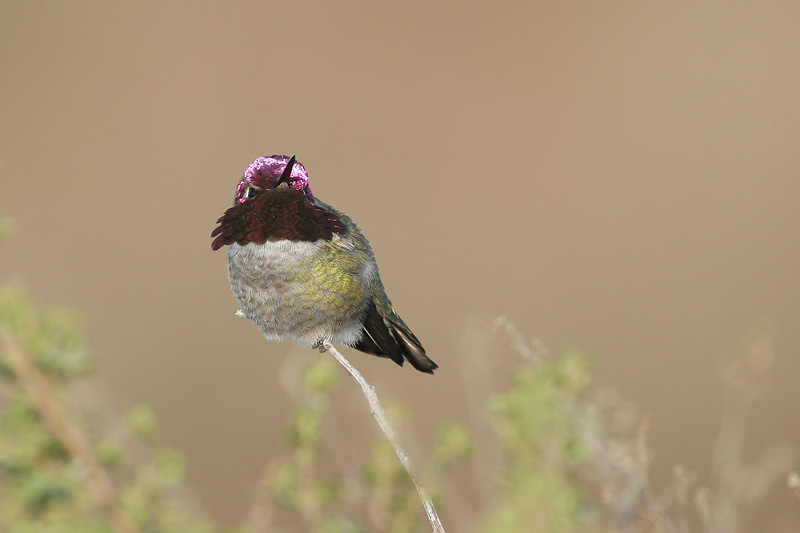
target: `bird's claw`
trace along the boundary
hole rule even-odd
[[[328,350],[327,349],[324,344],[324,340],[321,340],[316,342],[313,347],[313,348],[318,349],[320,353],[324,353]]]

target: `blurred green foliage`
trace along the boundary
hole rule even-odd
[[[155,424],[152,414],[146,407],[136,407],[119,422],[124,428],[112,428],[117,437],[105,436],[95,423],[100,417],[96,406],[74,406],[69,402],[71,386],[90,372],[93,364],[84,347],[80,316],[75,313],[36,305],[20,287],[2,287],[0,291],[0,445],[0,530],[14,533],[143,531],[156,532],[206,532],[214,530],[210,524],[181,502],[174,489],[181,484],[185,467],[182,457],[154,442]],[[71,433],[78,443],[85,437],[91,445],[90,457],[75,457],[71,444],[64,441]],[[141,438],[147,438],[149,446],[143,458],[134,460],[133,448],[142,446]],[[96,477],[111,480],[110,486],[98,484]],[[21,363],[32,368],[23,374]]]
[[[44,308],[36,306],[21,287],[8,286],[0,288],[0,323],[14,338],[20,346],[43,372],[58,378],[70,378],[84,374],[91,369],[91,361],[84,349],[81,319],[79,314],[71,311]],[[5,361],[0,361],[0,368],[5,375],[9,371]]]
[[[490,398],[487,414],[496,432],[496,442],[506,454],[505,468],[497,473],[495,502],[483,510],[483,517],[476,526],[480,531],[503,532],[541,531],[546,532],[601,531],[582,510],[587,503],[570,469],[587,462],[588,453],[574,419],[575,404],[590,384],[589,359],[582,354],[571,350],[540,365],[524,365],[516,370],[511,388]],[[359,501],[348,503],[343,496],[347,492],[341,472],[331,473],[325,464],[330,463],[323,450],[323,423],[329,403],[327,396],[337,385],[337,369],[331,359],[322,358],[306,367],[305,382],[290,434],[291,458],[279,458],[268,471],[261,505],[269,507],[270,521],[258,524],[257,530],[352,531],[383,531],[397,533],[422,531],[430,528],[413,485],[388,441],[378,433],[359,476],[351,476],[349,491],[365,496]],[[446,488],[441,487],[453,467],[467,467],[475,445],[470,428],[445,421],[441,426],[431,457],[423,476],[437,504],[446,506]],[[393,420],[403,420],[395,406]]]
[[[185,459],[159,443],[156,417],[146,405],[135,406],[108,427],[108,406],[83,405],[71,395],[74,385],[90,376],[95,364],[84,347],[81,318],[77,313],[40,306],[21,287],[0,287],[0,531],[15,533],[62,532],[121,532],[184,533],[220,531],[184,495]],[[493,448],[501,459],[489,470],[491,495],[468,508],[460,529],[496,533],[536,532],[557,533],[621,531],[688,531],[691,476],[677,467],[675,490],[656,498],[646,481],[649,463],[644,424],[615,395],[598,395],[592,390],[589,358],[572,349],[553,357],[537,351],[505,319],[498,319],[519,362],[507,387],[484,399],[487,409],[467,426],[443,421],[421,476],[440,511],[448,506],[455,485],[448,478],[466,479],[484,457],[475,450]],[[331,357],[320,357],[303,369],[288,433],[288,452],[268,464],[247,523],[229,532],[305,531],[329,533],[404,532],[431,531],[414,486],[384,435],[378,430],[355,466],[336,455],[354,442],[330,439],[330,420],[337,418],[330,401],[343,373]],[[708,532],[736,526],[740,517],[727,512],[741,502],[701,487],[695,492],[696,512]],[[753,398],[751,383],[766,364],[739,365],[732,398]],[[402,429],[408,413],[393,404],[388,413]],[[787,468],[773,461],[773,473],[759,481],[765,488]],[[735,481],[737,470],[730,467],[719,479]],[[725,457],[721,464],[738,466],[738,457]],[[9,226],[0,220],[0,239]],[[88,454],[81,452],[81,442],[89,443]],[[741,422],[735,410],[728,418]],[[482,423],[490,432],[476,431]],[[345,431],[347,440],[358,432]],[[403,441],[410,432],[400,431]]]
[[[580,512],[582,498],[577,486],[569,475],[569,469],[586,461],[587,455],[572,417],[574,399],[590,384],[588,359],[578,352],[568,351],[560,357],[539,366],[527,365],[516,370],[512,389],[493,397],[490,404],[493,422],[502,446],[509,456],[509,467],[503,475],[499,489],[502,493],[498,504],[485,517],[483,530],[489,532],[542,531],[561,533],[586,530],[588,526],[582,519]]]

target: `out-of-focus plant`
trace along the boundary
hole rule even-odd
[[[393,532],[411,532],[424,530],[426,522],[415,487],[388,440],[378,434],[357,470],[336,470],[335,450],[324,450],[323,423],[330,405],[330,393],[339,386],[339,370],[330,357],[321,357],[305,368],[299,389],[295,394],[299,401],[289,431],[289,456],[276,459],[267,467],[258,498],[250,519],[249,528],[254,531]],[[442,427],[426,479],[446,474],[455,460],[469,453],[469,436],[458,426],[447,424]],[[389,410],[394,420],[403,419],[402,409],[394,405]]]
[[[722,375],[725,398],[723,415],[714,447],[712,477],[709,484],[700,484],[695,474],[676,464],[674,470],[674,482],[657,494],[649,479],[651,455],[646,439],[648,422],[636,414],[636,409],[612,391],[587,389],[589,374],[585,358],[569,350],[551,361],[539,340],[529,345],[508,320],[500,317],[491,325],[495,333],[505,336],[515,351],[532,365],[519,371],[517,383],[511,392],[496,398],[503,416],[499,434],[504,445],[514,451],[527,446],[526,452],[515,456],[512,471],[514,476],[527,465],[534,465],[523,478],[532,483],[540,474],[536,467],[543,461],[547,465],[548,447],[541,444],[541,439],[556,443],[557,474],[563,475],[564,497],[555,501],[568,504],[562,506],[561,520],[554,521],[545,511],[559,508],[558,504],[546,506],[542,512],[550,521],[538,520],[542,531],[599,531],[687,533],[692,530],[733,533],[746,529],[756,507],[781,477],[786,476],[795,459],[795,448],[786,443],[773,443],[750,465],[743,465],[742,452],[749,412],[763,387],[775,357],[769,335],[764,328],[754,328],[741,352]],[[516,531],[522,523],[531,523],[531,516],[514,522],[520,516],[519,509],[529,512],[538,507],[532,494],[506,516],[491,517],[486,531],[501,524],[498,531]],[[560,492],[552,489],[536,496],[540,502]],[[500,509],[507,510],[514,498],[501,498]],[[527,401],[516,401],[524,391],[530,391]],[[562,385],[541,387],[545,383]]]
[[[476,367],[468,374],[471,421],[464,425],[443,420],[429,460],[421,475],[437,507],[458,509],[444,514],[454,526],[450,531],[571,533],[576,532],[674,533],[743,531],[757,505],[777,480],[786,475],[789,488],[800,495],[800,475],[788,473],[795,453],[788,445],[774,445],[749,465],[742,460],[747,417],[775,357],[767,334],[755,334],[723,377],[726,405],[713,453],[712,478],[702,484],[692,472],[676,465],[674,483],[656,491],[649,480],[651,455],[647,442],[647,421],[613,391],[591,387],[590,358],[572,349],[552,356],[541,341],[527,339],[503,317],[466,334],[464,365]],[[109,413],[105,402],[80,403],[73,393],[94,368],[84,346],[78,314],[39,306],[19,287],[0,287],[0,530],[14,533],[59,532],[218,532],[183,496],[184,458],[158,443],[155,416],[145,405],[136,406],[122,418]],[[304,369],[293,393],[297,403],[290,422],[287,454],[273,458],[267,467],[247,524],[236,532],[400,533],[430,531],[417,490],[389,440],[376,431],[363,456],[343,458],[359,432],[347,427],[334,439],[338,408],[331,408],[341,373],[331,357],[321,355]],[[500,339],[519,357],[510,384],[500,388],[488,378]],[[409,414],[399,405],[391,404],[390,416],[401,428],[399,441],[412,438],[403,421]],[[8,227],[0,220],[0,239]]]
[[[492,398],[490,403],[491,417],[502,447],[507,456],[506,467],[499,480],[497,504],[484,515],[482,532],[543,531],[562,533],[587,530],[591,521],[581,513],[583,498],[571,472],[587,460],[587,451],[574,422],[575,400],[589,384],[588,358],[577,352],[568,350],[560,357],[545,361],[538,365],[526,364],[517,369],[511,389]]]
[[[110,413],[101,413],[98,406],[81,406],[72,401],[72,387],[93,369],[92,361],[84,348],[79,315],[75,313],[38,306],[20,287],[0,287],[0,530],[12,532],[138,532],[206,532],[212,528],[177,497],[174,489],[183,481],[183,459],[177,454],[159,445],[154,438],[154,418],[146,407],[139,406],[107,432],[98,428],[95,422]],[[142,459],[133,460],[133,447],[145,450]]]

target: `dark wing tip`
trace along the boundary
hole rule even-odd
[[[359,350],[370,354],[389,358],[399,365],[403,365],[404,359],[401,353],[398,345],[382,316],[377,309],[375,303],[371,300],[368,305],[366,315],[362,326],[363,330],[362,339],[353,347]]]
[[[427,356],[424,349],[414,335],[401,325],[386,319],[381,315],[373,300],[368,306],[363,326],[364,332],[362,338],[353,348],[369,354],[390,358],[401,367],[406,360],[418,371],[432,374],[439,366]]]
[[[409,361],[414,368],[422,372],[433,374],[434,370],[438,369],[438,365],[426,355],[426,352],[417,339],[410,336],[400,327],[391,327],[392,330],[399,342],[400,350],[404,358]]]

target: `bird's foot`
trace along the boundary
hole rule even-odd
[[[324,341],[323,340],[319,340],[314,344],[312,348],[317,349],[318,349],[320,353],[324,353],[328,350],[327,349],[324,345]]]

